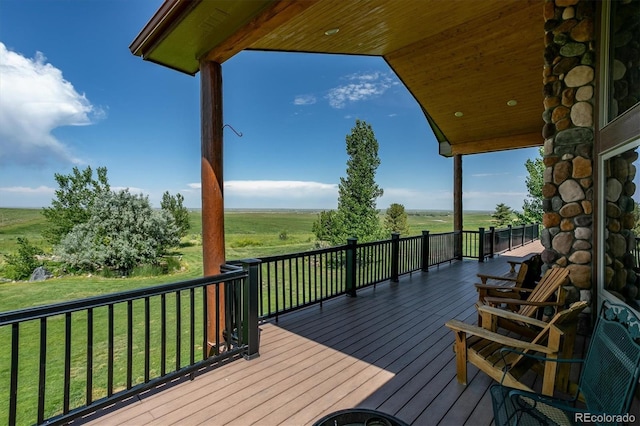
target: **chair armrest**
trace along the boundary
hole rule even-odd
[[[553,349],[540,345],[513,338],[476,326],[453,319],[446,322],[445,326],[456,332],[461,332],[472,335],[504,345],[524,350],[530,350],[550,354],[555,352]]]
[[[560,306],[564,304],[561,302],[539,302],[529,301],[521,299],[513,299],[491,296],[493,297],[485,297],[484,301],[489,304],[500,304],[502,303],[507,304],[522,305],[537,306],[541,307],[546,306]]]
[[[475,285],[476,289],[495,290],[504,290],[519,291],[519,288],[518,288],[511,286],[492,285],[488,284],[484,284],[476,283]]]
[[[521,315],[514,312],[490,306],[485,305],[481,305],[477,307],[477,308],[480,313],[485,312],[489,313],[494,316],[510,320],[517,321],[535,326],[542,328],[546,327],[548,323],[537,319]]]
[[[477,275],[481,280],[484,285],[488,279],[490,279],[498,281],[506,281],[515,282],[517,281],[517,277],[509,276],[497,276],[493,275],[477,274]]]

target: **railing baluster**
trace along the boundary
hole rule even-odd
[[[207,351],[207,332],[208,310],[206,300],[206,287],[202,287],[202,309],[203,313],[202,318],[202,330],[203,336],[202,345],[203,351],[202,358],[204,359],[208,358],[209,355]]]
[[[107,367],[107,396],[110,397],[113,395],[113,385],[114,359],[114,305],[109,303],[108,308],[108,344]]]
[[[12,326],[11,358],[11,367],[10,390],[9,415],[9,425],[16,425],[17,409],[18,378],[19,358],[19,323],[14,323]]]
[[[189,289],[190,301],[190,364],[195,364],[195,289]]]
[[[126,383],[126,388],[129,389],[132,387],[133,356],[133,301],[129,300],[127,303],[127,345],[126,352],[127,356]]]
[[[166,373],[166,366],[167,344],[166,309],[166,296],[163,292],[161,295],[161,336],[160,368],[161,374],[163,377]],[[204,306],[206,310],[206,295],[204,299]],[[205,334],[205,342],[204,347],[206,351],[206,332]],[[203,287],[203,290],[206,294],[206,287]]]
[[[144,383],[148,383],[150,378],[150,340],[151,336],[150,327],[150,298],[145,296],[144,301],[144,321],[145,325],[144,334],[144,340],[145,344],[144,349]]]
[[[68,413],[70,408],[70,387],[71,355],[71,313],[67,312],[65,315],[65,339],[64,362],[64,386],[63,409],[63,413]]]
[[[87,349],[86,362],[87,366],[86,377],[86,405],[90,405],[93,400],[93,324],[94,326],[93,308],[89,308],[87,311]]]
[[[44,421],[44,408],[46,384],[46,366],[47,344],[47,318],[40,318],[40,349],[39,368],[38,391],[37,423],[41,425]]]
[[[179,290],[175,292],[176,318],[176,337],[175,344],[176,348],[175,371],[179,370],[181,366],[181,296]],[[218,296],[216,293],[216,300],[219,300],[217,296]],[[216,346],[217,349],[220,346]],[[218,315],[215,316],[218,317]]]

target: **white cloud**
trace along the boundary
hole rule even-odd
[[[80,159],[76,158],[68,148],[51,133],[54,129],[64,126],[75,126],[92,124],[92,119],[102,116],[104,112],[95,108],[83,94],[79,94],[70,82],[64,79],[61,70],[46,62],[46,58],[39,52],[31,59],[9,50],[0,41],[0,163],[25,164],[42,164],[51,160],[67,163],[81,163]]]
[[[316,196],[323,197],[329,194],[337,195],[337,184],[329,184],[310,181],[286,181],[264,180],[252,180],[240,181],[226,181],[224,185],[226,194],[238,197],[277,198],[307,198]]]
[[[315,104],[317,101],[316,97],[312,95],[300,95],[296,96],[293,102],[294,105],[298,105],[302,106]]]
[[[334,108],[340,109],[345,107],[349,103],[366,100],[383,94],[391,87],[399,84],[399,80],[387,73],[375,72],[373,73],[364,73],[352,74],[343,78],[351,82],[331,89],[326,96],[330,105]]]
[[[4,192],[6,193],[23,194],[27,195],[36,194],[54,194],[56,189],[45,186],[40,186],[36,188],[17,186],[13,187],[0,187],[0,193]]]

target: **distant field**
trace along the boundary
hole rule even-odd
[[[0,283],[0,311],[49,303],[164,283],[180,281],[202,276],[201,231],[201,211],[191,211],[190,216],[191,230],[183,240],[181,247],[174,253],[182,258],[183,270],[167,275],[152,277],[106,278],[99,276],[64,276],[37,283]],[[311,231],[312,224],[318,214],[314,211],[276,210],[272,211],[260,210],[252,211],[232,210],[225,213],[226,258],[232,260],[298,252],[314,248],[314,236]],[[16,252],[18,236],[27,239],[50,253],[51,248],[41,235],[46,223],[39,209],[16,209],[0,208],[0,278],[4,254]],[[408,217],[411,235],[419,235],[423,229],[434,233],[453,231],[453,216],[451,212],[441,211],[409,211]],[[489,227],[491,222],[490,212],[464,212],[464,229],[475,230],[480,226]]]

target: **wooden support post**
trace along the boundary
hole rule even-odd
[[[458,230],[457,239],[458,237],[457,246],[458,247],[462,248],[463,215],[462,190],[463,177],[462,179],[462,155],[457,153],[454,157],[454,180],[453,184],[454,186],[453,190],[454,200],[454,232]],[[459,252],[459,257],[462,258],[462,251]]]
[[[201,90],[201,171],[203,268],[204,277],[219,274],[225,261],[223,178],[223,122],[222,79],[221,64],[208,61],[201,61],[200,66]],[[225,304],[224,285],[220,284],[216,297],[216,286],[208,286],[207,291],[208,322],[207,331],[208,352],[216,352],[221,348],[215,347],[217,343],[223,342],[223,333],[225,321]],[[217,302],[221,308],[216,309]]]

